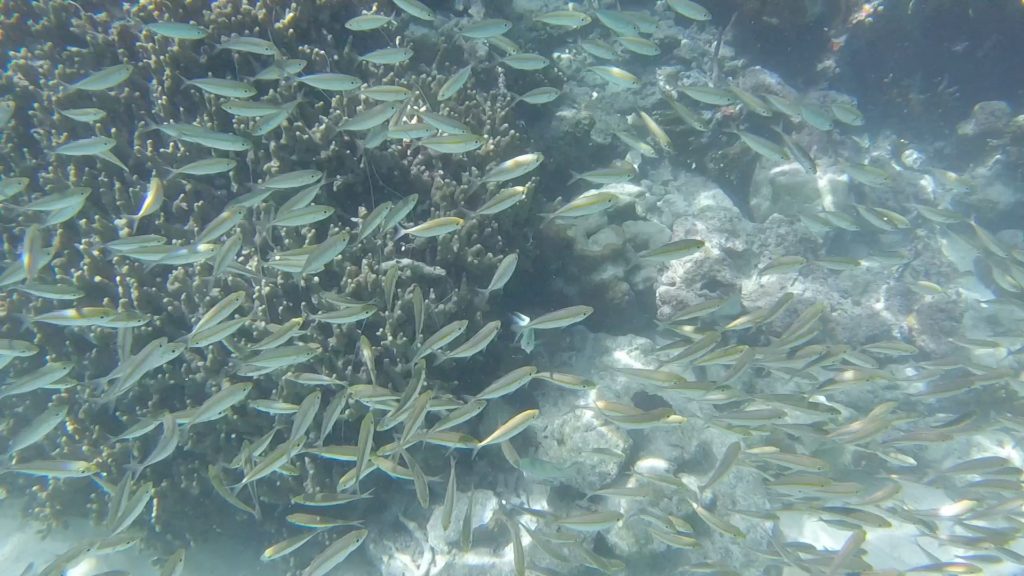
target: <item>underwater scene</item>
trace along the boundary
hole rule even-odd
[[[177,0],[0,0],[0,576],[669,576],[1024,575],[1024,3],[1016,0]]]

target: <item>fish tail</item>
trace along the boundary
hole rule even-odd
[[[531,340],[533,330],[525,327],[531,319],[527,316],[517,312],[512,312],[512,329],[516,334],[514,341],[514,343],[527,342]]]
[[[157,167],[157,169],[166,171],[165,180],[169,181],[175,178],[179,175],[179,171],[175,168],[161,163]],[[153,175],[156,175],[155,171]]]
[[[236,373],[243,368],[246,362],[246,359],[234,358],[230,358],[227,363],[226,370],[229,373]]]
[[[211,275],[206,278],[205,279],[204,283],[208,292],[212,291],[214,287],[216,280],[215,276]]]
[[[508,92],[508,94],[514,97],[511,103],[497,114],[497,118],[501,118],[510,112],[514,108],[517,103],[521,101],[521,96],[516,93],[512,92]]]
[[[112,390],[108,390],[98,398],[90,400],[97,405],[101,409],[106,409],[111,416],[114,416],[116,411],[116,400],[118,395],[111,395]]]
[[[32,317],[27,314],[20,313],[15,314],[11,315],[18,320],[18,331],[22,331],[29,328],[33,321]]]
[[[515,339],[511,342],[516,343],[528,354],[534,346],[534,329],[525,327],[529,322],[529,317],[525,315],[514,312],[512,314],[512,331],[515,332]]]
[[[100,377],[83,381],[82,384],[86,385],[91,387],[98,388],[104,384],[109,381],[108,377]],[[92,399],[91,402],[98,402],[102,399]]]
[[[529,317],[521,313],[517,312],[512,312],[513,329],[516,330],[517,328],[521,330],[523,326],[529,323],[530,319]]]
[[[126,466],[126,473],[129,474],[133,482],[137,479],[145,467],[141,464],[132,462]]]
[[[151,118],[147,118],[145,125],[141,129],[137,130],[136,134],[140,134],[148,132],[159,129],[159,125]]]

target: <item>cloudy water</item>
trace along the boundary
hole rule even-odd
[[[0,576],[542,576],[1024,574],[1024,404],[1020,353],[1024,345],[1024,5],[1015,0],[700,0],[328,0],[117,3],[13,0],[0,7]]]

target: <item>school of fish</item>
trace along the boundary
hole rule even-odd
[[[0,100],[5,160],[0,187],[0,224],[6,261],[0,273],[0,450],[0,487],[31,501],[52,492],[89,496],[90,509],[64,501],[59,513],[94,517],[103,535],[24,568],[23,574],[60,576],[87,558],[147,546],[159,552],[159,575],[205,574],[190,562],[189,514],[199,504],[246,523],[248,538],[267,544],[258,560],[300,576],[340,574],[400,521],[422,531],[435,516],[456,546],[431,552],[405,573],[439,574],[480,548],[508,550],[507,574],[972,574],[1024,564],[1024,474],[1019,447],[1012,443],[929,466],[935,448],[964,438],[1019,435],[1024,426],[1019,399],[1021,332],[947,335],[955,352],[936,358],[897,336],[852,346],[829,326],[832,310],[820,295],[780,291],[770,306],[749,308],[740,293],[705,299],[645,321],[654,347],[629,359],[605,358],[585,374],[555,362],[573,348],[574,330],[605,314],[595,302],[529,303],[531,316],[512,311],[505,292],[536,293],[560,271],[523,270],[541,235],[626,211],[633,200],[615,191],[657,165],[686,165],[690,140],[708,137],[742,149],[744,162],[820,171],[809,133],[840,140],[862,138],[865,120],[852,97],[829,104],[748,90],[717,72],[727,16],[690,0],[642,1],[643,10],[619,10],[614,2],[584,2],[513,19],[471,16],[442,2],[339,3],[328,19],[312,1],[259,9],[247,34],[222,30],[213,9],[175,20],[144,4],[120,19],[87,19],[71,4],[55,3],[90,30],[82,68],[50,68],[57,91],[31,112],[15,99]],[[850,185],[867,191],[860,202],[803,212],[791,222],[821,237],[850,233],[884,236],[929,229],[970,247],[1000,295],[985,305],[1020,310],[1024,294],[1024,250],[949,205],[899,197],[900,178],[931,178],[946,190],[960,191],[970,184],[940,167],[917,173],[882,160],[853,155],[839,161]],[[525,498],[531,489],[494,480],[513,467],[527,486],[555,487],[588,470],[534,456],[532,430],[565,410],[539,402],[541,386],[599,425],[629,436],[685,439],[696,428],[725,438],[708,468],[659,467],[648,454],[582,445],[574,451],[624,462],[611,483],[551,504]],[[569,152],[510,127],[537,108],[558,106],[580,82],[595,100],[647,88],[659,102],[640,105],[614,131],[615,159],[565,166]],[[895,250],[861,258],[844,255],[768,254],[753,276],[763,282],[824,270],[837,274],[871,265],[922,298],[950,298],[957,289],[903,273],[913,254]],[[711,30],[714,70],[696,70],[704,84],[672,82],[655,72],[678,59],[658,25]],[[631,254],[636,265],[657,269],[708,251],[704,239],[677,237]],[[896,528],[929,562],[872,565],[866,547]],[[19,146],[40,106],[50,106],[64,132],[52,148]],[[603,534],[626,528],[660,564],[650,568],[608,546]],[[720,504],[730,475],[766,494],[761,508],[741,509]],[[485,545],[475,542],[474,498],[481,487],[499,494]],[[341,48],[308,44],[288,30],[297,20],[319,19]],[[117,96],[143,89],[151,100],[146,117],[119,124]],[[831,549],[801,540],[791,527],[819,523],[841,537]],[[602,393],[613,380],[635,387],[638,406]],[[407,38],[424,27],[437,35],[437,55]],[[168,70],[147,50],[179,53],[180,68]],[[56,512],[37,502],[26,508],[57,524]],[[195,103],[195,117],[172,114],[176,101]],[[328,162],[330,145],[342,146],[347,164]],[[923,491],[942,501],[924,508],[912,495]]]

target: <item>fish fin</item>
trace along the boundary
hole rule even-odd
[[[26,330],[30,327],[33,322],[32,317],[27,314],[17,313],[12,316],[18,320],[18,332]]]
[[[175,71],[174,73],[177,77],[183,81],[183,87],[188,86],[192,84],[192,80],[191,80],[183,75],[179,72]]]
[[[480,305],[484,305],[489,299],[489,294],[492,292],[486,288],[482,288],[472,287],[470,290],[474,301]]]
[[[638,170],[640,166],[643,157],[641,153],[635,150],[630,149],[626,154],[626,156],[620,162],[628,163],[633,166],[634,170]]]
[[[9,209],[15,211],[26,212],[30,212],[24,208],[20,206],[3,202],[0,202],[0,207],[5,209]]]
[[[528,354],[531,353],[535,346],[535,332],[531,329],[527,329],[522,331],[519,341],[520,348]]]
[[[132,236],[136,235],[138,225],[142,218],[141,216],[128,215],[124,218],[131,223],[131,234]]]
[[[280,60],[284,59],[284,56],[280,49],[274,40],[273,35],[273,23],[278,21],[276,13],[276,5],[272,9],[272,18],[267,26],[267,34],[270,43],[274,46],[276,53],[274,56],[275,63]]]
[[[132,455],[131,460],[129,464],[125,466],[126,473],[130,476],[132,482],[138,479],[139,476],[144,469],[143,465],[135,460],[134,455]]]
[[[511,328],[515,334],[515,337],[513,343],[519,342],[521,338],[525,337],[526,330],[523,327],[530,321],[529,317],[517,312],[512,312],[512,323]]]
[[[142,128],[136,131],[136,134],[142,134],[156,130],[160,130],[160,125],[156,123],[154,119],[147,117],[145,124]]]
[[[75,92],[78,89],[68,83],[58,79],[58,84],[60,85],[62,90],[58,95],[60,97],[66,96]]]
[[[538,216],[544,217],[544,221],[540,224],[540,228],[544,228],[550,223],[557,217],[557,210],[556,212],[544,213],[539,213]]]

